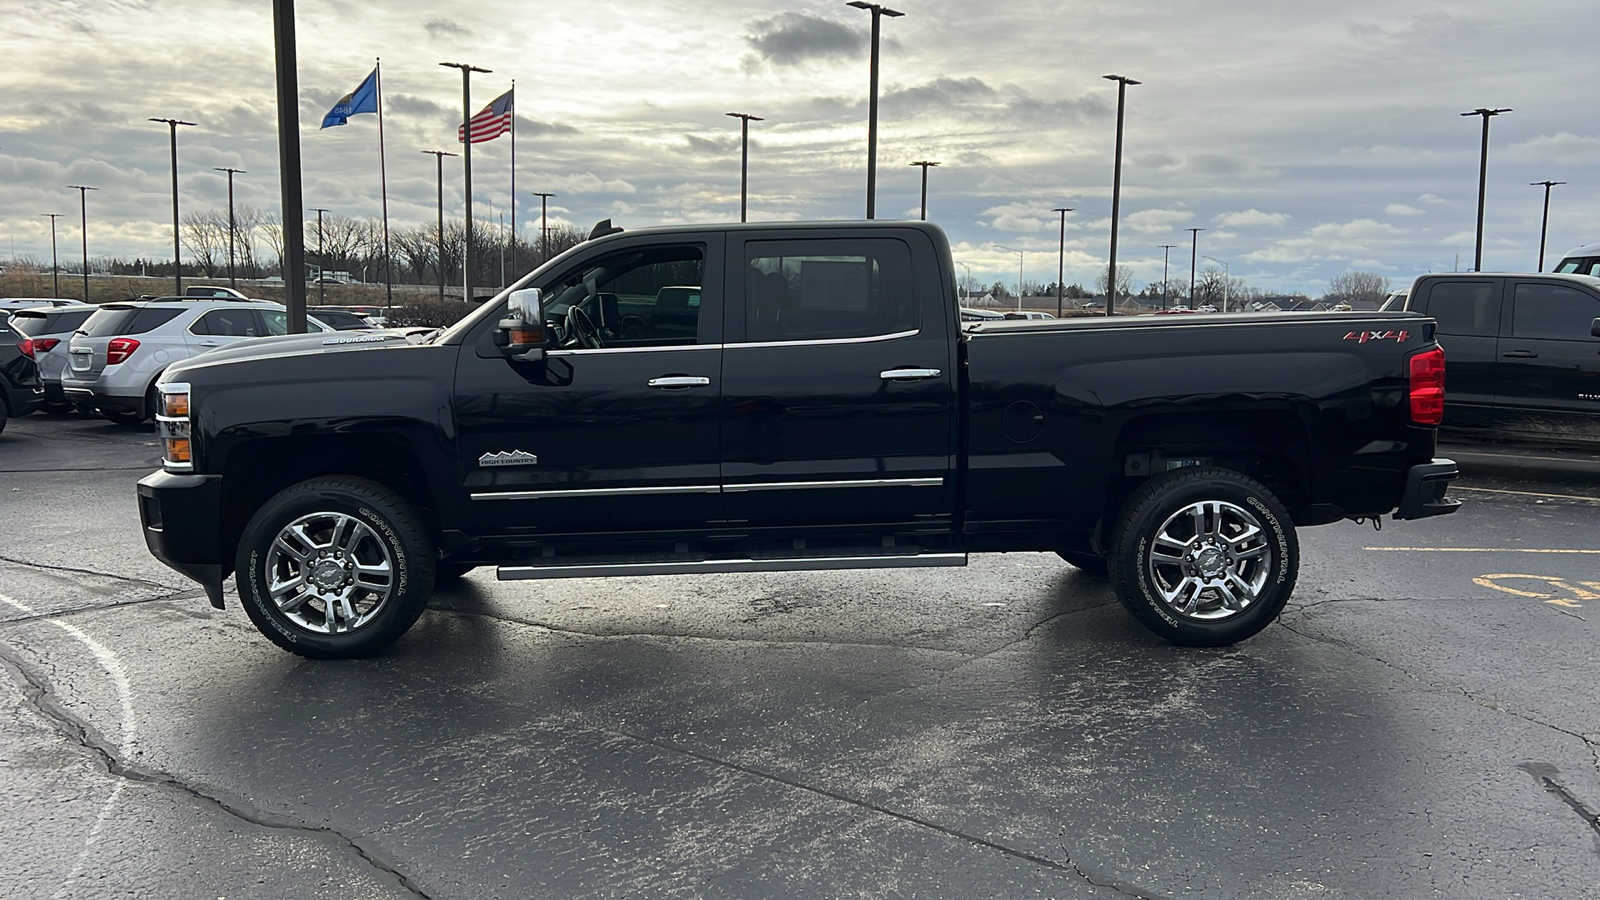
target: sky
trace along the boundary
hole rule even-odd
[[[1066,207],[1065,282],[1092,285],[1109,250],[1117,87],[1106,73],[1139,79],[1127,92],[1118,257],[1138,286],[1161,279],[1165,244],[1174,281],[1187,279],[1194,227],[1200,252],[1267,292],[1324,293],[1331,278],[1351,269],[1381,273],[1400,286],[1423,272],[1472,268],[1482,119],[1458,114],[1482,106],[1514,109],[1492,120],[1483,269],[1529,271],[1537,264],[1544,180],[1567,181],[1552,192],[1546,267],[1572,246],[1600,241],[1600,26],[1594,0],[1162,0],[899,0],[904,17],[883,19],[877,217],[917,218],[921,159],[941,162],[929,175],[929,219],[948,231],[958,262],[978,280],[1016,282],[1019,250],[1027,281],[1055,281],[1062,207]],[[516,228],[538,231],[537,191],[552,191],[550,222],[586,229],[608,216],[625,228],[738,220],[740,127],[730,110],[765,117],[750,127],[750,221],[861,219],[865,211],[869,14],[832,0],[587,0],[583,3],[301,0],[296,5],[305,206],[371,217],[380,212],[377,117],[318,131],[322,115],[382,60],[390,218],[396,228],[436,217],[436,161],[422,150],[453,150],[462,112],[461,75],[438,62],[467,62],[494,71],[472,77],[473,113],[517,81]],[[0,0],[10,11],[0,43],[0,239],[0,254],[50,259],[49,213],[56,212],[63,260],[78,256],[78,184],[87,184],[90,256],[171,258],[169,130],[148,117],[178,117],[198,124],[179,129],[180,200],[185,210],[226,209],[226,177],[212,167],[237,167],[236,202],[277,212],[279,187],[272,3],[252,0]],[[480,220],[509,216],[509,137],[474,146],[474,206]],[[461,161],[445,160],[445,215],[462,215]]]

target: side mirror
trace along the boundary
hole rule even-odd
[[[1595,337],[1600,337],[1600,318],[1595,318],[1591,324],[1591,335]]]
[[[504,340],[501,344],[502,350],[508,359],[523,362],[543,362],[546,345],[546,332],[543,319],[541,290],[535,288],[513,291],[509,299],[507,317],[501,320],[498,327]]]

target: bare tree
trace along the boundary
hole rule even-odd
[[[190,254],[189,264],[198,267],[208,274],[217,270],[220,261],[225,265],[228,243],[228,223],[226,213],[212,210],[197,210],[182,214],[180,231],[183,244]]]
[[[1133,283],[1132,274],[1130,267],[1118,265],[1117,270],[1117,291],[1118,297],[1129,297],[1133,292],[1132,287]],[[1104,295],[1107,291],[1107,286],[1109,275],[1109,270],[1100,273],[1096,280],[1096,289],[1098,293]]]
[[[1348,271],[1331,279],[1329,290],[1323,299],[1330,302],[1365,303],[1376,303],[1381,301],[1389,291],[1389,279],[1376,273],[1360,271]]]

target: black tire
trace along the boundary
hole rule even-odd
[[[135,411],[106,409],[101,411],[105,418],[116,424],[126,426],[137,426],[145,421],[146,417],[142,411]]]
[[[41,411],[50,416],[58,417],[68,415],[74,411],[74,406],[70,403],[59,401],[45,401],[41,407]]]
[[[1182,469],[1150,480],[1127,500],[1114,528],[1110,572],[1113,587],[1121,603],[1146,627],[1173,643],[1185,646],[1224,646],[1252,637],[1276,619],[1293,591],[1298,571],[1298,543],[1294,527],[1283,505],[1264,485],[1240,473],[1220,468]]]
[[[1104,577],[1108,575],[1109,564],[1105,557],[1085,552],[1061,550],[1056,550],[1057,555],[1064,561],[1090,575]]]
[[[252,517],[241,536],[236,563],[239,592],[247,613],[260,632],[284,649],[311,659],[340,659],[373,656],[402,636],[417,621],[433,590],[437,557],[434,542],[408,503],[382,484],[351,476],[325,476],[298,483],[274,495]],[[281,607],[270,594],[275,575],[288,586]],[[301,530],[279,545],[278,538],[298,522]],[[328,592],[348,602],[334,603],[324,597]]]

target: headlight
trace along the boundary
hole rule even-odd
[[[157,385],[161,400],[156,418],[157,428],[163,443],[163,466],[169,470],[192,471],[193,467],[190,420],[190,386],[186,383],[165,383]]]

